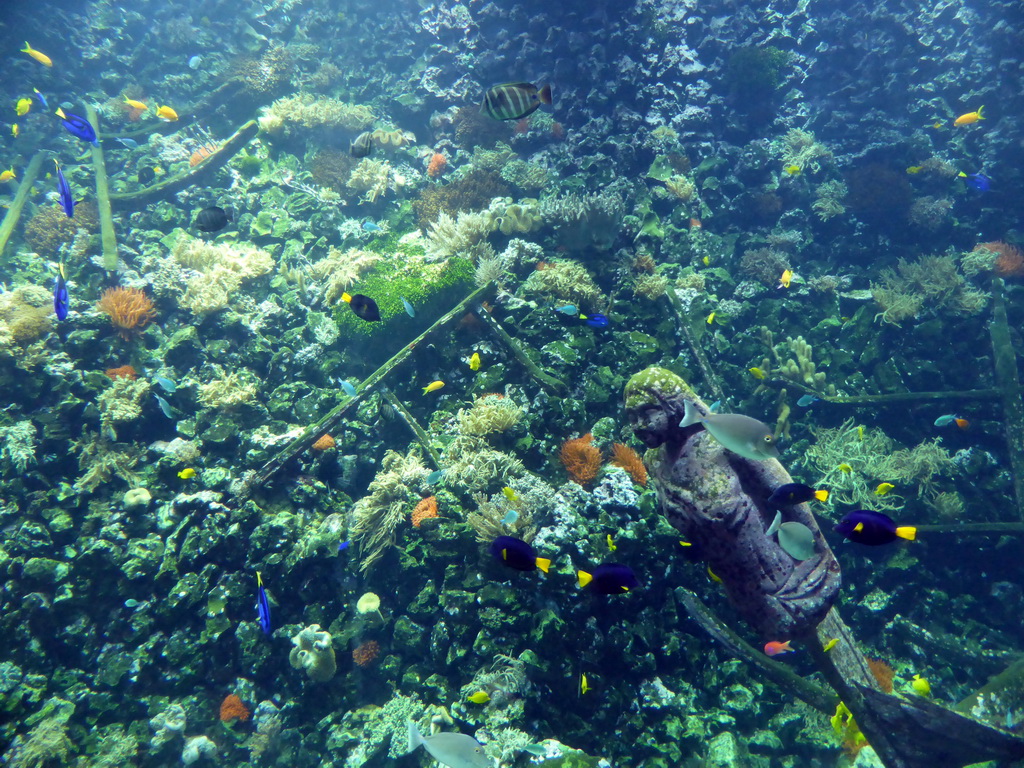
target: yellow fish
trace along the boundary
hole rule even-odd
[[[845,473],[850,473],[853,471],[851,466],[846,463],[842,463],[837,466],[839,470]]]
[[[822,651],[827,652],[832,649],[838,644],[839,640],[838,638],[831,638],[824,646]]]
[[[892,484],[887,482],[883,482],[878,485],[874,491],[874,494],[878,496],[884,496],[888,494],[888,493],[896,487]]]
[[[445,383],[440,380],[435,380],[430,383],[423,388],[423,394],[425,394],[436,391],[444,387]]]
[[[799,174],[801,170],[800,166],[792,164],[783,168],[784,172],[792,176]]]
[[[759,380],[763,380],[768,376],[761,368],[757,367],[752,367],[748,369],[751,374],[755,379]]]
[[[16,113],[19,117],[28,113],[31,109],[32,101],[30,98],[21,98],[16,105]]]
[[[702,258],[702,262],[704,266],[709,266],[710,262],[710,260],[709,256],[705,256]]]
[[[944,127],[944,123],[941,121],[936,121],[930,126],[934,129],[940,129]]]
[[[585,694],[591,690],[591,689],[588,683],[587,676],[585,674],[581,674],[580,682],[580,686],[579,690],[581,695]]]
[[[710,325],[714,323],[716,315],[716,312],[712,311],[707,317],[706,319],[706,323]]]
[[[32,49],[28,42],[25,42],[26,47],[20,51],[26,53],[31,57],[40,63],[47,67],[52,67],[53,62],[49,57],[39,51]]]
[[[916,165],[918,166],[911,166],[907,167],[906,172],[909,174],[918,174],[923,170],[923,166]]]
[[[858,426],[857,431],[858,436],[858,440],[863,440],[864,436],[864,427],[862,426]]]
[[[520,499],[519,494],[515,490],[508,486],[504,486],[502,490],[503,494],[508,500],[513,503],[518,503]]]
[[[177,113],[173,109],[165,105],[161,105],[156,112],[157,117],[165,121],[170,122],[177,121],[179,118]]]
[[[142,111],[148,110],[148,106],[144,103],[140,101],[136,100],[130,99],[126,95],[124,96],[125,102],[123,102],[130,107],[135,110]]]
[[[611,534],[606,534],[606,541],[609,551],[613,552],[617,550],[618,546],[614,544],[613,538]]]
[[[469,368],[473,371],[479,371],[481,364],[481,359],[479,353],[474,352],[469,361]]]
[[[789,289],[793,275],[793,272],[789,269],[785,269],[781,276],[778,288],[784,288]]]
[[[196,476],[196,472],[193,468],[189,467],[182,470],[177,473],[178,477],[181,479],[186,480],[194,478]]]
[[[910,685],[915,692],[922,696],[930,696],[931,690],[929,681],[925,678],[918,674],[915,674]]]
[[[481,690],[467,696],[467,700],[475,704],[485,704],[491,700],[491,698],[487,692]]]
[[[13,138],[17,138],[19,134],[19,127],[17,123],[16,123],[12,125],[12,127],[11,131]]]
[[[692,546],[692,543],[682,540],[679,541],[680,546],[684,547],[688,547]]]
[[[982,114],[983,110],[983,105],[977,111],[963,114],[956,118],[954,122],[954,126],[959,126],[972,124],[985,119]]]
[[[711,570],[710,566],[707,566],[707,573],[710,578],[714,581],[718,583],[723,583],[721,578]]]
[[[0,183],[8,182],[16,179],[16,175],[12,167],[11,169],[3,171],[0,175]]]

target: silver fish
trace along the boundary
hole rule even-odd
[[[421,735],[415,723],[409,719],[408,724],[409,748],[410,752],[421,746],[437,761],[450,768],[493,768],[494,763],[485,753],[482,746],[469,735],[451,732],[444,732],[425,737]]]
[[[363,132],[356,137],[350,144],[350,152],[351,156],[358,159],[367,157],[371,154],[372,148],[372,134],[369,132]]]
[[[779,456],[771,429],[762,422],[742,414],[716,414],[712,413],[702,416],[690,401],[685,401],[685,414],[679,426],[686,427],[696,424],[702,424],[707,431],[727,449],[745,458],[756,460],[763,460]]]
[[[796,560],[807,560],[815,555],[814,534],[809,527],[801,523],[793,521],[780,524],[777,532],[779,545],[784,551]]]

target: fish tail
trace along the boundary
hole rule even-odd
[[[815,491],[814,494],[815,498],[823,502],[827,500],[829,496],[829,490],[820,489]]]
[[[896,528],[896,535],[901,538],[912,541],[916,539],[916,528],[912,526],[904,526]]]
[[[593,579],[592,575],[584,571],[580,570],[577,575],[578,575],[578,583],[581,588],[587,586]]]
[[[543,558],[538,557],[535,561],[536,566],[547,575],[551,563],[551,559]]]
[[[983,112],[984,106],[982,105],[977,111],[977,115],[979,120],[983,119],[987,119],[983,116]]]
[[[408,751],[411,752],[424,744],[424,740],[418,729],[416,723],[410,719],[407,721],[408,735]]]
[[[702,418],[700,414],[696,409],[694,405],[691,401],[687,400],[684,403],[685,410],[683,418],[679,425],[681,427],[687,427],[700,422]]]
[[[30,44],[26,41],[25,43],[25,47],[21,52],[31,53],[32,51]],[[980,109],[979,112],[980,114]]]
[[[538,92],[538,98],[541,103],[546,104],[552,104],[552,95],[551,84],[545,83]],[[979,114],[980,116],[980,109]]]
[[[341,297],[343,301],[347,303],[351,303],[352,299],[352,296],[346,292],[343,292],[342,296]]]

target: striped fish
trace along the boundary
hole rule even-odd
[[[492,118],[499,120],[511,120],[518,119],[528,116],[543,104],[551,104],[552,99],[550,84],[545,84],[539,88],[531,83],[507,83],[494,86],[485,93],[482,106],[482,111]]]

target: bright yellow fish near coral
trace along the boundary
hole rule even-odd
[[[124,103],[131,108],[140,112],[148,110],[148,106],[144,103],[140,101],[131,99],[124,95],[125,102]]]
[[[892,484],[887,482],[883,482],[878,485],[874,491],[874,494],[878,496],[885,496],[896,487]]]
[[[32,100],[28,98],[21,98],[16,104],[16,113],[18,117],[25,115],[31,110]]]
[[[474,352],[470,359],[468,364],[470,369],[473,371],[479,371],[481,364],[481,359],[479,353]]]
[[[484,704],[490,701],[491,698],[487,692],[481,690],[467,696],[467,700],[475,704]]]
[[[196,475],[196,470],[190,467],[182,470],[177,473],[178,477],[181,479],[186,480],[194,478]]]
[[[425,394],[436,391],[440,389],[445,386],[444,382],[440,380],[435,380],[430,383],[423,388],[423,394]]]
[[[783,168],[784,172],[792,176],[798,175],[801,171],[801,167],[798,165],[792,164]]]
[[[758,380],[764,380],[767,376],[765,371],[758,367],[752,367],[747,370],[753,377]]]
[[[16,175],[13,167],[0,173],[0,183],[5,183],[16,179]]]
[[[783,288],[787,289],[790,287],[793,276],[793,272],[789,269],[785,269],[780,277],[780,280],[778,288],[782,289]]]
[[[159,119],[169,122],[176,121],[180,118],[179,117],[175,110],[166,105],[162,105],[157,109],[156,114]]]
[[[976,111],[963,114],[956,118],[953,124],[957,126],[969,125],[985,119],[982,113],[983,111],[983,106]]]
[[[28,42],[25,42],[25,48],[20,51],[26,53],[33,59],[47,67],[52,67],[53,63],[50,57],[36,50],[32,49]]]

